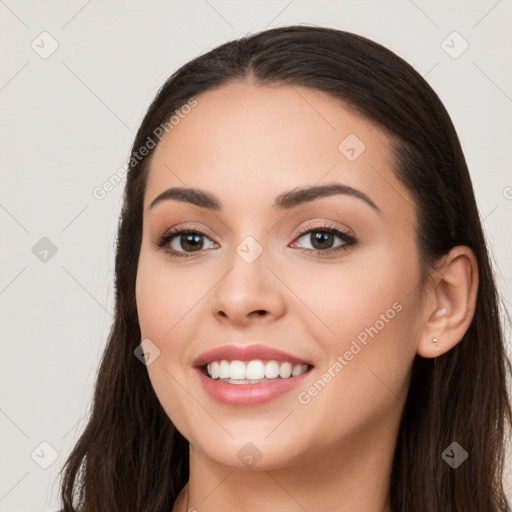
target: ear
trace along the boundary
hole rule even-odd
[[[425,358],[434,358],[447,352],[462,340],[474,316],[479,281],[477,263],[473,252],[468,246],[458,246],[451,249],[445,259],[440,269],[435,271],[432,277],[428,292],[429,300],[425,300],[425,318],[422,336],[418,343],[417,350],[418,355]],[[432,340],[437,339],[437,343]]]

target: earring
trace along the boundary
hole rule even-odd
[[[436,345],[436,350],[438,351],[440,350],[439,346],[439,342],[437,338],[433,338],[432,342],[433,340],[433,343],[437,344]]]
[[[439,310],[435,313],[435,317],[439,317],[445,315],[447,311],[446,308],[443,308]]]

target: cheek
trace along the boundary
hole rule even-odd
[[[331,400],[357,404],[365,396],[387,395],[389,391],[379,380],[389,383],[398,392],[403,387],[416,351],[416,330],[418,299],[415,289],[418,278],[418,270],[411,261],[394,251],[374,251],[370,254],[361,256],[336,268],[332,267],[320,269],[315,274],[315,278],[306,281],[297,279],[294,286],[297,296],[305,298],[309,311],[303,316],[306,328],[321,348],[323,355],[319,370],[321,380],[330,382],[326,386],[331,390],[324,394],[325,404]],[[323,382],[318,387],[323,390]]]
[[[411,300],[413,296],[412,291],[417,278],[415,269],[411,266],[405,268],[403,262],[398,262],[394,253],[382,251],[379,255],[375,252],[367,258],[361,256],[336,266],[328,265],[314,269],[311,273],[300,271],[288,275],[287,283],[296,295],[307,308],[301,316],[308,325],[308,329],[315,333],[317,341],[331,357],[341,351],[349,350],[351,340],[358,339],[364,344],[365,339],[370,339],[374,337],[387,338],[383,333],[389,333],[394,339],[401,328],[406,302]]]
[[[170,280],[167,274],[159,271],[158,266],[151,265],[142,260],[139,265],[136,288],[136,297],[138,314],[141,331],[143,337],[153,339],[163,339],[167,331],[172,328],[175,321],[175,317],[180,309],[180,302],[177,297],[176,290],[177,283]]]
[[[196,422],[200,424],[205,421],[197,407],[191,406],[190,395],[185,383],[189,382],[193,371],[188,364],[189,358],[188,350],[191,340],[198,336],[197,330],[200,323],[194,315],[202,305],[199,300],[210,287],[198,285],[198,280],[191,281],[186,277],[188,273],[177,270],[171,271],[169,266],[161,255],[151,254],[150,250],[143,249],[140,256],[136,284],[136,296],[138,315],[142,339],[149,339],[159,349],[159,354],[147,368],[148,374],[155,393],[164,410],[175,426],[187,437],[192,436],[191,426]]]
[[[148,249],[142,249],[139,263],[136,285],[136,297],[138,314],[142,335],[149,338],[153,337],[166,344],[172,338],[176,339],[176,332],[182,330],[189,325],[191,317],[204,306],[205,302],[202,302],[211,286],[206,276],[201,276],[198,272],[172,266],[166,259],[164,254],[153,253]]]

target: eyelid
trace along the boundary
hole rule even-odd
[[[351,238],[355,238],[354,232],[349,228],[345,226],[337,224],[330,220],[324,219],[318,219],[313,221],[309,221],[299,229],[293,240],[302,235],[312,230],[320,230],[323,228],[330,228],[338,230],[344,233]],[[162,239],[171,234],[178,234],[182,231],[188,231],[197,232],[198,234],[205,235],[214,242],[214,238],[206,227],[197,227],[197,225],[190,223],[183,224],[179,224],[168,229],[158,238]]]
[[[355,240],[355,233],[349,228],[345,226],[338,224],[333,221],[324,219],[323,221],[319,219],[315,221],[310,221],[304,226],[300,229],[297,236],[302,235],[310,231],[319,230],[329,228],[340,231],[349,237]]]
[[[304,248],[297,248],[302,251],[312,252],[320,257],[325,256],[325,257],[347,249],[359,242],[350,228],[336,224],[331,221],[317,219],[314,221],[310,221],[300,229],[293,239],[293,243],[307,234],[311,232],[327,232],[339,237],[344,243],[340,246],[333,249],[320,250]],[[195,225],[186,222],[183,226],[179,224],[170,228],[160,235],[155,245],[160,249],[164,249],[166,245],[176,237],[184,233],[191,233],[209,239],[213,244],[218,245],[213,236],[209,235],[208,231],[205,227],[199,228]],[[166,250],[171,256],[178,257],[190,257],[205,251],[204,249],[191,252],[181,251],[177,251],[173,249]],[[206,250],[211,250],[211,247]]]
[[[176,235],[174,234],[179,234],[183,231],[189,231],[196,232],[201,235],[203,235],[213,240],[215,238],[208,229],[204,226],[199,226],[195,224],[188,222],[189,223],[179,224],[165,230],[163,234],[158,237],[160,238],[164,238],[171,234]]]
[[[323,250],[298,247],[297,249],[305,254],[314,253],[316,258],[330,258],[335,257],[357,245],[360,242],[351,229],[345,226],[341,226],[337,224],[333,224],[332,221],[328,222],[324,220],[321,224],[313,223],[315,224],[310,223],[300,229],[298,234],[294,239],[293,245],[294,244],[309,233],[320,232],[329,233],[339,238],[343,243],[339,246]]]

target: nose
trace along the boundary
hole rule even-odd
[[[255,260],[249,263],[235,253],[230,269],[214,288],[211,295],[211,311],[218,321],[240,327],[245,327],[255,322],[265,324],[274,322],[285,313],[285,289],[281,281],[276,277],[275,272],[267,266],[267,259],[263,253]]]

